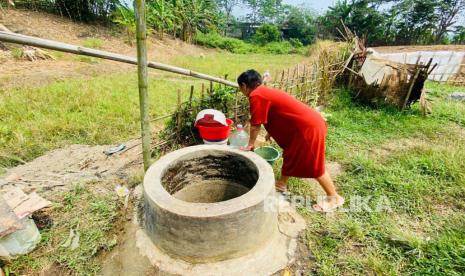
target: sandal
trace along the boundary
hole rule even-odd
[[[333,212],[343,205],[345,201],[343,197],[339,196],[338,197],[339,202],[338,202],[332,206],[329,204],[326,197],[322,202],[316,203],[318,204],[313,205],[314,210],[318,212],[326,213]]]

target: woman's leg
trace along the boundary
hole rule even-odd
[[[277,180],[275,186],[278,191],[282,192],[286,192],[287,190],[287,186],[289,178],[288,176],[281,176],[279,180]]]
[[[317,178],[316,179],[324,190],[326,192],[327,196],[334,196],[338,195],[336,191],[336,188],[328,172],[326,170],[325,173],[321,176]]]
[[[325,172],[324,174],[316,179],[327,194],[325,198],[319,200],[318,204],[313,207],[318,211],[327,212],[333,211],[344,204],[344,198],[337,193],[336,188],[328,172]]]

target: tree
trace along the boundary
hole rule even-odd
[[[120,4],[120,0],[55,0],[53,1],[48,1],[52,4],[54,4],[59,13],[68,17],[74,20],[82,21],[87,22],[100,19],[109,19],[113,11],[117,9]]]
[[[158,31],[161,37],[163,37],[163,34],[168,31],[173,29],[174,25],[174,19],[173,8],[172,3],[166,0],[147,1],[148,8],[147,9],[147,21],[149,25]]]
[[[304,44],[309,44],[313,42],[315,38],[316,32],[316,17],[312,11],[308,9],[302,7],[298,7],[287,5],[285,7],[285,16],[282,20],[282,24],[287,30],[287,38],[292,38],[297,39]]]
[[[216,4],[213,0],[173,0],[174,13],[174,33],[179,35],[179,36],[183,41],[192,42],[194,36],[198,31],[207,32],[210,27],[218,23],[219,22],[214,21],[218,18],[215,16],[218,12]]]
[[[350,29],[356,33],[357,35],[366,37],[368,42],[374,44],[378,44],[386,35],[384,31],[386,23],[385,16],[376,9],[376,3],[366,0],[356,0],[349,2],[346,0],[339,0],[336,4],[327,11],[326,14],[319,18],[319,25],[320,35],[326,37],[328,36],[336,38],[343,39],[343,35],[338,31],[342,29],[342,22]]]
[[[436,14],[437,0],[404,0],[393,7],[391,11],[396,14],[396,21],[395,25],[397,30],[396,43],[407,44],[425,44],[433,42],[434,32],[438,23],[438,15]]]
[[[340,22],[346,22],[350,14],[352,7],[347,0],[338,0],[334,6],[329,7],[328,11],[325,14],[318,18],[318,24],[319,36],[327,38],[342,38],[338,32],[337,29],[342,27]]]
[[[465,44],[465,27],[463,26],[457,26],[455,29],[453,39],[453,43],[460,44]]]
[[[280,31],[278,29],[275,25],[269,24],[264,24],[257,28],[254,38],[257,42],[263,45],[267,43],[272,42],[279,41],[281,37]]]
[[[226,17],[227,23],[230,23],[231,15],[233,9],[241,3],[241,0],[216,0],[217,6],[225,13]]]
[[[134,10],[122,5],[121,5],[114,11],[112,21],[124,27],[125,28],[128,40],[127,42],[132,46],[135,38],[136,27],[135,22],[135,17]]]
[[[260,1],[259,12],[259,18],[261,22],[269,23],[273,23],[276,24],[278,20],[280,12],[282,12],[282,0],[262,0]]]
[[[254,24],[259,23],[277,23],[279,15],[282,9],[282,0],[243,0],[246,5],[250,8],[250,12],[247,16],[249,20],[248,21]]]
[[[249,20],[248,21],[254,24],[255,24],[258,22],[259,16],[259,9],[261,4],[261,0],[244,0],[244,3],[249,7],[251,11],[250,12],[247,16]]]
[[[451,27],[456,24],[458,18],[461,12],[465,11],[465,0],[442,0],[437,2],[437,8],[439,16],[439,23],[435,31],[435,42],[440,43],[444,38],[447,33],[451,31]]]
[[[395,43],[409,44],[412,43],[444,43],[448,39],[448,35],[452,30],[458,19],[465,9],[465,0],[380,0],[379,3],[394,3],[387,16],[387,23],[386,28],[391,34],[395,31]]]

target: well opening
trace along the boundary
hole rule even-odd
[[[216,151],[214,152],[203,151],[189,154],[171,164],[162,172],[161,183],[164,189],[171,195],[176,198],[187,202],[196,203],[212,203],[225,201],[242,196],[252,189],[256,185],[258,178],[258,169],[255,164],[243,156],[233,152],[224,152]]]

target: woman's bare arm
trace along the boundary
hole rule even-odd
[[[260,131],[261,127],[261,125],[257,125],[255,126],[251,125],[250,128],[250,136],[248,146],[248,150],[253,150],[255,146],[255,143]]]

